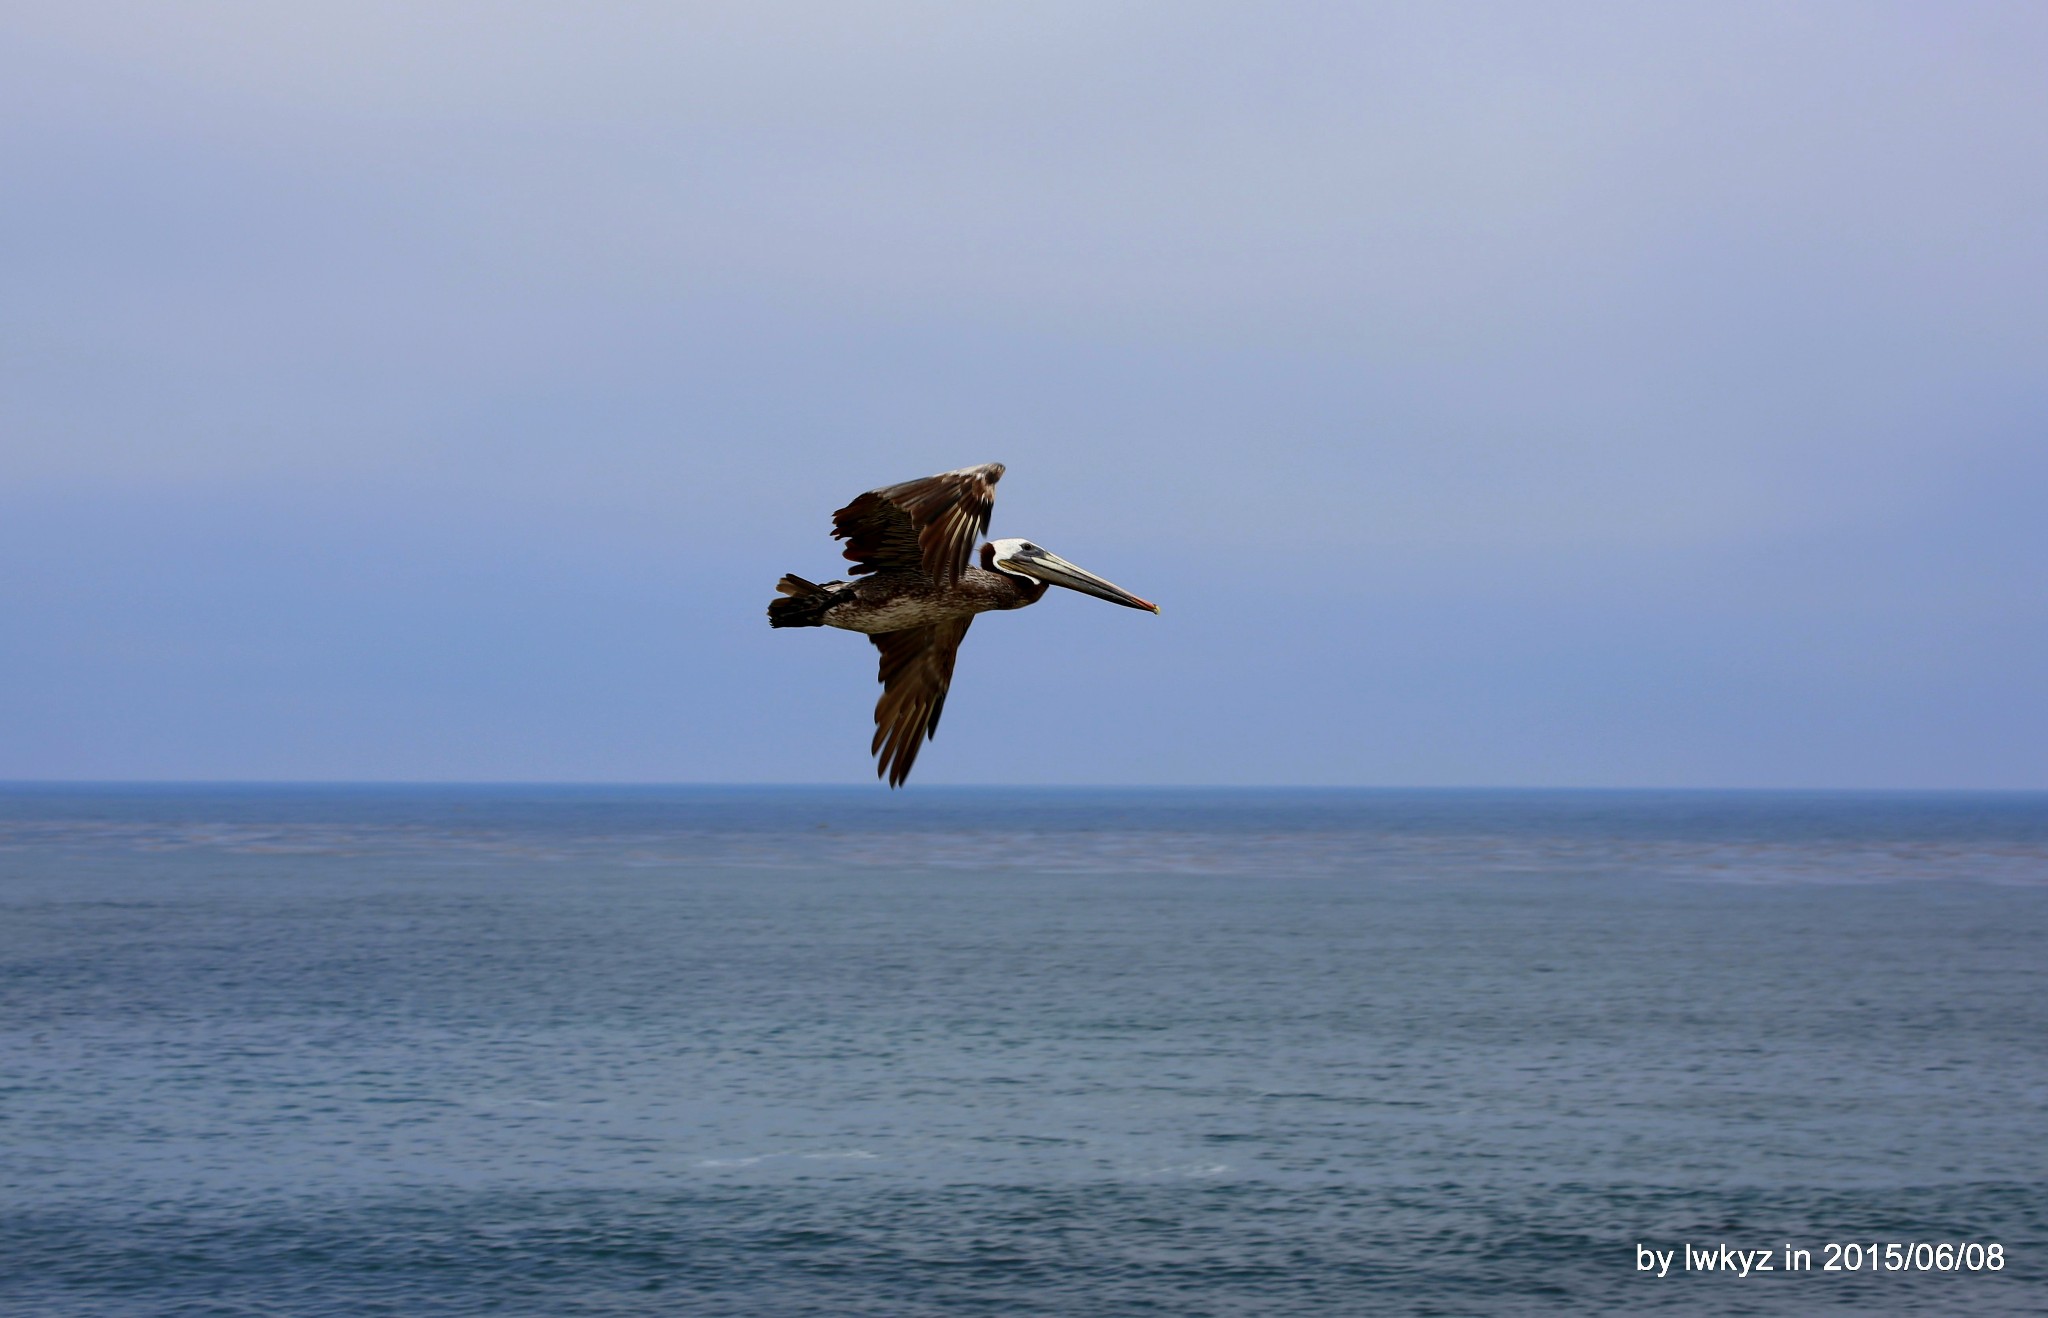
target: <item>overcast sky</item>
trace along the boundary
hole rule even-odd
[[[1157,619],[1071,594],[977,624],[914,782],[2048,788],[2048,8],[2032,3],[1369,4],[1031,3],[72,3],[0,8],[0,778],[868,781],[874,655],[856,635],[766,628],[776,576],[837,572],[829,513],[863,488],[977,462],[1009,463],[992,533],[1025,536],[1162,604]]]

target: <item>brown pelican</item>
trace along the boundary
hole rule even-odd
[[[1023,608],[1040,600],[1050,585],[1059,585],[1125,606],[1159,613],[1158,607],[1022,539],[999,539],[980,546],[979,567],[971,565],[974,544],[986,530],[1003,464],[991,463],[873,489],[835,512],[833,536],[846,541],[853,579],[818,584],[790,574],[782,577],[767,612],[772,627],[830,626],[866,633],[880,652],[879,679],[885,689],[875,708],[876,731],[870,748],[892,788],[905,782],[922,743],[936,732],[959,646],[977,613]]]

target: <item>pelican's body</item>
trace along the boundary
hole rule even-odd
[[[922,742],[935,733],[960,641],[976,614],[1024,608],[1040,600],[1054,583],[1127,606],[1157,613],[1158,607],[1021,539],[996,540],[980,546],[978,566],[971,564],[973,544],[985,530],[1003,465],[989,464],[871,490],[834,514],[834,536],[849,541],[844,556],[854,561],[853,578],[820,584],[786,574],[768,611],[774,627],[829,626],[867,634],[881,652],[880,679],[886,688],[876,708],[878,773],[896,787],[905,780]]]
[[[1041,599],[1049,585],[1007,573],[977,567],[966,569],[951,586],[942,586],[923,573],[885,572],[859,580],[823,583],[819,588],[836,596],[819,617],[823,625],[875,635],[975,616],[981,613],[1022,608]]]

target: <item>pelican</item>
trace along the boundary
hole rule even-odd
[[[877,773],[893,788],[905,782],[923,742],[934,735],[945,700],[959,646],[976,614],[1022,608],[1037,602],[1053,584],[1157,615],[1155,605],[1023,539],[999,539],[980,545],[979,567],[972,565],[974,543],[986,532],[1003,464],[989,463],[869,490],[835,512],[833,537],[845,541],[852,579],[818,584],[792,574],[783,576],[767,612],[772,627],[830,626],[867,634],[880,653],[879,680],[885,688],[875,708]]]

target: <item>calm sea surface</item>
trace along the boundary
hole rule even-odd
[[[2017,1314],[2048,1312],[2048,796],[1775,794],[672,789],[0,787],[0,1312],[42,1315],[1322,1315],[1580,1312]],[[1828,1242],[1999,1244],[2001,1271],[1823,1272]],[[1716,1249],[1769,1249],[1774,1272],[1638,1271],[1638,1249]],[[1812,1251],[1812,1271],[1783,1271],[1785,1246]]]

